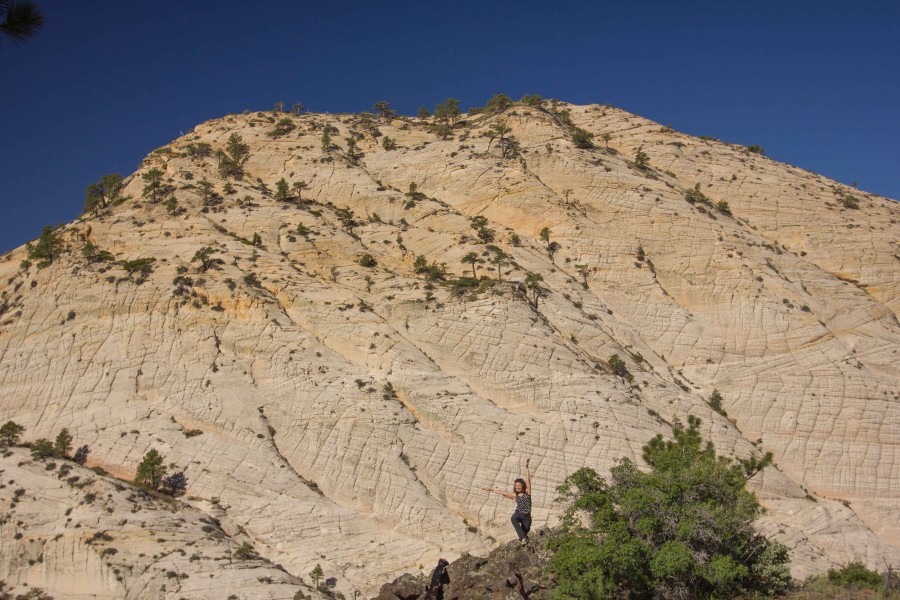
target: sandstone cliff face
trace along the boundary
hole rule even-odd
[[[623,455],[639,459],[642,445],[691,413],[703,418],[705,433],[721,451],[739,457],[771,451],[778,465],[754,477],[752,486],[769,510],[761,526],[790,547],[797,576],[856,558],[882,568],[882,559],[900,564],[900,206],[749,152],[742,147],[683,135],[611,107],[561,105],[584,130],[612,133],[609,148],[577,149],[558,116],[540,108],[515,107],[500,115],[469,116],[442,141],[415,119],[309,114],[289,117],[296,129],[271,137],[275,119],[266,113],[233,115],[200,126],[149,156],[125,187],[129,199],[96,215],[85,216],[62,229],[70,249],[48,268],[20,268],[25,249],[14,250],[0,263],[0,420],[14,419],[27,427],[29,437],[49,436],[67,426],[78,443],[92,446],[90,464],[129,479],[144,452],[153,447],[187,471],[189,496],[200,511],[213,496],[264,556],[296,576],[318,564],[338,578],[338,590],[374,594],[380,583],[422,564],[484,551],[511,537],[509,501],[480,491],[481,486],[509,486],[531,455],[535,481],[536,526],[555,523],[555,485],[585,463],[602,471]],[[460,259],[472,251],[481,259],[476,276],[497,280],[496,254],[471,226],[473,216],[486,217],[493,244],[511,257],[500,267],[500,281],[458,290],[415,271],[415,256],[446,265],[449,278],[473,274]],[[203,143],[222,149],[237,132],[251,150],[241,179],[223,179],[214,157],[189,150]],[[153,257],[152,273],[130,275],[117,262],[88,262],[80,250],[88,242],[124,261]],[[177,201],[167,205],[142,199],[143,175],[155,167]],[[503,157],[497,140],[482,135],[499,118],[510,126],[518,156]],[[547,292],[535,308],[521,290],[527,272],[541,274]],[[279,180],[307,182],[299,200],[279,201],[272,196]],[[617,353],[634,376],[632,383],[607,368],[606,359]],[[205,246],[222,262],[205,271],[191,258]],[[705,401],[717,387],[728,418],[712,411]],[[632,158],[639,147],[650,159],[650,169],[635,168]],[[698,185],[706,200],[690,204],[684,194]],[[198,183],[211,182],[218,197],[204,196]],[[323,149],[322,130],[332,132],[333,149]],[[859,209],[843,207],[847,195],[857,198]],[[548,227],[553,258],[539,232]],[[731,215],[713,207],[727,200]],[[397,141],[386,151],[382,135]]]

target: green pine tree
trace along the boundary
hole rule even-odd
[[[167,471],[167,467],[164,464],[164,457],[156,450],[151,448],[144,456],[140,464],[138,465],[136,475],[134,480],[135,484],[147,486],[154,490],[158,490]]]

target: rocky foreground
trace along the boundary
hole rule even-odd
[[[760,526],[791,549],[794,573],[801,577],[857,558],[875,568],[900,564],[900,244],[900,205],[768,158],[741,146],[691,137],[614,108],[557,103],[484,112],[435,130],[432,120],[364,115],[249,113],[212,120],[149,155],[118,196],[56,232],[64,246],[44,269],[20,247],[0,261],[0,421],[14,420],[26,427],[25,439],[54,436],[63,426],[91,450],[87,464],[129,480],[145,452],[154,447],[188,476],[185,507],[173,515],[159,499],[142,499],[98,481],[95,503],[84,505],[84,493],[16,452],[2,461],[4,494],[26,482],[24,495],[0,518],[0,580],[43,588],[59,597],[109,597],[227,597],[215,585],[226,584],[241,598],[288,598],[317,563],[345,596],[376,594],[383,583],[407,571],[429,572],[438,559],[481,554],[512,538],[509,501],[479,489],[509,485],[532,456],[536,527],[554,524],[562,508],[554,502],[556,485],[583,464],[604,471],[623,455],[639,461],[643,444],[695,413],[720,452],[743,458],[772,451],[776,462],[750,482],[768,511]],[[250,566],[224,561],[229,538],[249,541],[263,560]],[[247,146],[244,159],[227,162],[232,134]],[[154,534],[135,526],[136,515],[153,514]],[[579,129],[595,134],[592,149],[574,141]],[[156,564],[189,577],[159,580]],[[87,543],[100,530],[115,542]],[[717,389],[722,406],[708,404]]]

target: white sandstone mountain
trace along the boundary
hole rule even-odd
[[[0,423],[11,419],[27,427],[25,439],[54,436],[64,426],[92,450],[87,464],[129,480],[145,451],[155,448],[188,475],[183,542],[214,546],[178,566],[197,597],[228,597],[220,590],[203,595],[200,580],[226,582],[242,598],[290,598],[317,562],[345,595],[370,594],[395,575],[468,552],[480,553],[511,537],[510,502],[479,488],[510,486],[532,456],[536,526],[555,523],[555,486],[581,465],[606,470],[622,455],[637,459],[647,440],[696,414],[720,452],[742,458],[773,451],[776,462],[749,483],[769,510],[760,527],[790,547],[798,577],[858,558],[876,568],[900,564],[900,205],[730,144],[684,135],[615,108],[558,104],[541,108],[516,105],[499,114],[466,115],[443,140],[418,119],[353,115],[252,113],[212,120],[151,154],[125,185],[126,200],[61,228],[68,249],[47,268],[23,267],[25,247],[4,255],[0,268]],[[80,505],[82,494],[17,450],[0,462],[4,501],[20,486],[28,491],[0,523],[0,579],[68,598],[179,598],[162,568],[148,567],[144,579],[111,575],[118,559],[87,539],[106,530],[119,548],[147,543],[122,492],[114,492],[106,511]],[[250,147],[242,178],[224,178],[202,144],[221,150],[234,132]],[[270,562],[240,571],[223,565],[221,544],[248,541]],[[144,174],[156,168],[170,190],[158,203],[143,198]],[[577,149],[570,136],[573,126],[595,133],[595,149]],[[283,201],[273,197],[281,178],[309,186]],[[477,253],[475,287],[447,283],[473,271],[461,258]],[[525,273],[540,274],[546,291],[534,306]],[[64,522],[57,512],[66,503],[93,517]],[[153,258],[149,273],[128,272],[120,262]],[[206,246],[220,263],[204,271],[194,254]],[[606,361],[617,353],[634,380],[614,374]],[[197,527],[203,511],[223,524],[212,534]],[[483,135],[499,120],[512,130],[500,140]],[[446,263],[446,281],[428,279],[419,255],[437,272]],[[727,418],[706,404],[717,387]],[[639,147],[650,159],[646,169],[632,162]],[[168,528],[172,514],[153,517],[154,527]],[[281,118],[296,128],[272,137]],[[495,247],[510,256],[498,272]],[[165,552],[175,551],[173,532],[166,532]],[[479,233],[471,224],[474,216],[487,218]],[[93,244],[93,263],[81,250]]]

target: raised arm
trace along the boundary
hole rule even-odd
[[[527,458],[525,465],[525,473],[526,489],[527,493],[532,494],[532,486],[530,476],[530,470],[529,468],[530,458]]]
[[[515,495],[512,493],[503,491],[497,489],[484,487],[483,490],[486,491],[496,493],[503,496],[511,499],[515,499]]]

